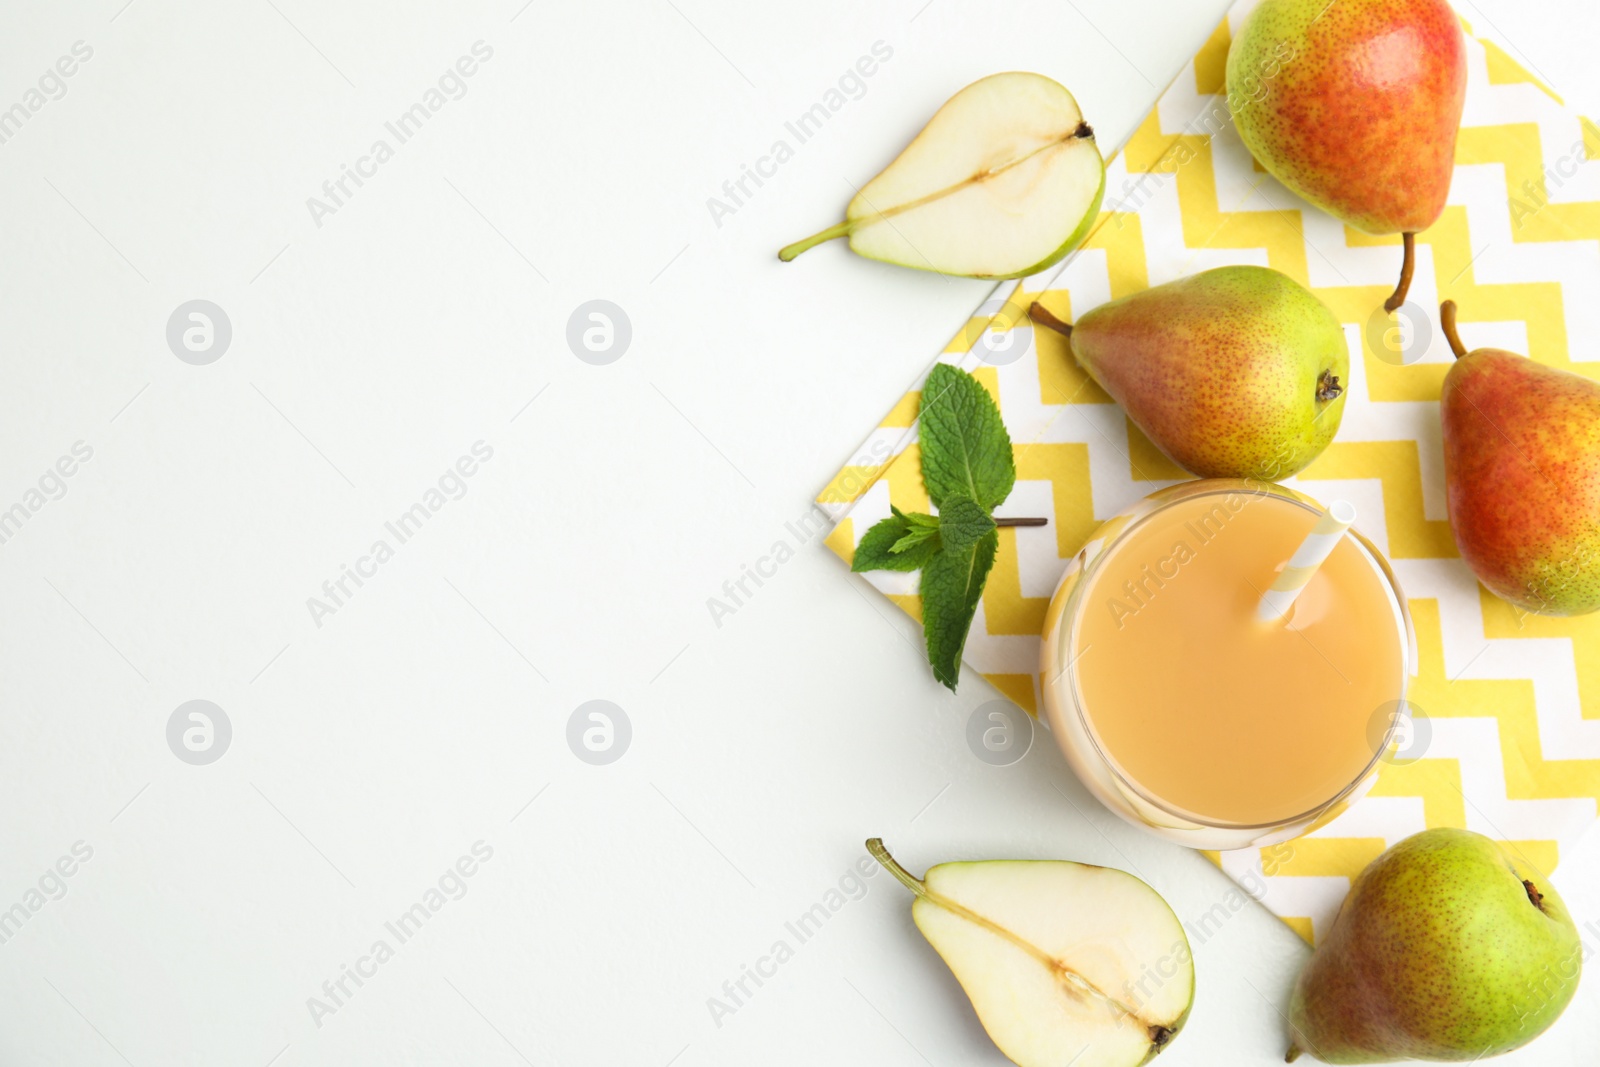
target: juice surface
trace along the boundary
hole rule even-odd
[[[1073,648],[1080,692],[1091,730],[1109,759],[1146,795],[1199,819],[1256,825],[1288,820],[1325,804],[1358,779],[1375,754],[1370,724],[1384,706],[1402,697],[1405,659],[1400,623],[1387,582],[1357,543],[1344,537],[1298,598],[1287,623],[1261,623],[1254,617],[1258,600],[1317,520],[1315,512],[1282,498],[1240,492],[1191,498],[1168,506],[1139,524],[1100,564],[1084,593]]]

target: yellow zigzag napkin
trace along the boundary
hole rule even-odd
[[[1399,239],[1361,235],[1299,200],[1253,163],[1231,123],[1224,93],[1224,67],[1231,36],[1258,0],[1244,0],[1234,8],[1108,167],[1106,206],[1089,241],[1060,267],[998,288],[940,357],[974,374],[996,398],[1013,441],[1019,481],[1002,514],[1050,516],[1047,528],[1001,529],[1001,547],[966,649],[965,661],[1021,707],[1037,714],[1039,638],[1046,605],[1067,563],[1097,524],[1136,499],[1188,476],[1162,456],[1073,362],[1059,336],[1032,329],[1025,310],[1038,297],[1069,318],[1109,300],[1204,269],[1240,262],[1272,266],[1314,290],[1344,324],[1352,355],[1349,399],[1338,440],[1291,484],[1320,499],[1343,497],[1357,504],[1361,530],[1389,555],[1406,590],[1417,631],[1420,673],[1411,696],[1430,735],[1421,760],[1386,766],[1371,794],[1325,827],[1288,844],[1212,856],[1244,888],[1310,942],[1324,934],[1355,873],[1393,842],[1432,825],[1465,826],[1507,842],[1546,873],[1596,816],[1600,792],[1600,615],[1571,620],[1522,615],[1480,588],[1456,552],[1446,518],[1437,397],[1452,355],[1434,323],[1441,297],[1459,301],[1466,345],[1502,347],[1600,380],[1600,130],[1574,113],[1494,44],[1468,37],[1469,87],[1449,205],[1440,221],[1419,237],[1417,278],[1398,333],[1379,312],[1400,263]],[[837,523],[827,542],[847,562],[861,534],[891,509],[928,511],[915,435],[916,389],[899,402],[817,499]],[[866,579],[908,613],[919,615],[916,576],[874,571]]]

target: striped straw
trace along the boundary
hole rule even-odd
[[[1340,500],[1332,503],[1319,518],[1313,529],[1297,549],[1272,586],[1263,596],[1258,607],[1258,618],[1267,623],[1286,615],[1297,597],[1355,520],[1357,511],[1349,501]]]

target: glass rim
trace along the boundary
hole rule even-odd
[[[1198,479],[1166,487],[1139,500],[1129,510],[1150,504],[1147,510],[1132,514],[1126,526],[1117,532],[1083,568],[1063,607],[1061,634],[1070,651],[1075,651],[1088,588],[1119,545],[1154,516],[1184,500],[1241,493],[1280,499],[1320,515],[1324,509],[1311,498],[1285,486],[1246,479]],[[1394,716],[1374,754],[1352,781],[1326,800],[1299,814],[1259,823],[1229,821],[1202,816],[1160,799],[1133,778],[1106,749],[1085,707],[1074,656],[1069,656],[1064,675],[1069,684],[1066,691],[1081,729],[1103,765],[1120,787],[1162,813],[1204,829],[1248,831],[1271,831],[1315,819],[1356,791],[1376,771],[1400,726],[1400,716]],[[1402,669],[1397,703],[1406,704],[1415,665],[1412,650],[1412,624],[1402,587],[1382,553],[1353,527],[1348,531],[1385,586],[1399,621],[1397,638],[1401,646]],[[1155,499],[1159,494],[1188,488],[1191,492],[1163,500]]]

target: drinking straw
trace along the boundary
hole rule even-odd
[[[1355,520],[1357,511],[1349,501],[1337,500],[1328,506],[1260,602],[1257,614],[1260,621],[1269,622],[1285,616],[1297,597]]]

